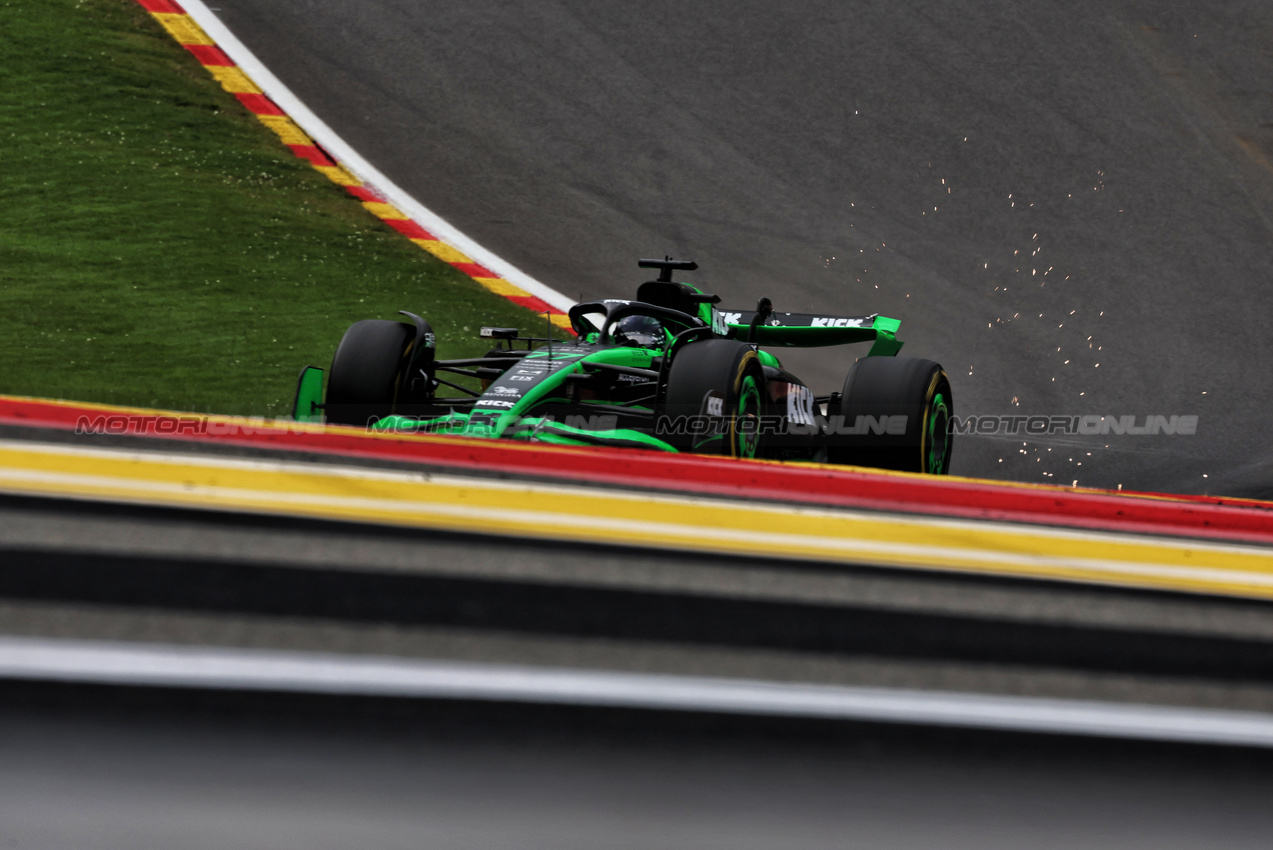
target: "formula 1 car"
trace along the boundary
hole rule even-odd
[[[479,335],[498,345],[481,358],[437,360],[434,333],[424,318],[402,310],[409,321],[363,320],[352,325],[340,341],[328,373],[325,403],[321,403],[323,370],[307,366],[299,380],[293,415],[298,420],[362,426],[378,430],[445,434],[568,445],[628,447],[740,457],[816,461],[945,474],[952,454],[949,424],[954,409],[950,383],[940,364],[928,360],[898,357],[897,320],[877,315],[851,317],[775,312],[767,297],[752,311],[718,309],[719,297],[672,278],[673,271],[693,271],[696,263],[671,259],[638,261],[641,268],[659,269],[659,277],[639,285],[635,300],[602,300],[576,304],[567,314],[576,339],[566,342],[523,336],[514,328],[482,327]],[[871,341],[871,349],[850,367],[841,392],[818,397],[766,348],[833,346]],[[481,389],[465,387],[441,375],[475,378]],[[442,386],[462,396],[439,396]]]

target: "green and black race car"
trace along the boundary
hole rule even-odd
[[[951,387],[942,366],[929,360],[898,357],[897,320],[877,315],[850,317],[774,312],[768,298],[753,311],[718,310],[719,297],[672,279],[672,272],[695,270],[696,263],[669,259],[639,261],[639,267],[661,270],[658,279],[641,284],[634,300],[603,300],[577,304],[568,313],[577,338],[568,342],[521,336],[517,329],[484,327],[481,336],[501,345],[480,358],[437,360],[434,334],[424,318],[402,311],[411,321],[360,320],[347,330],[333,357],[322,404],[323,370],[307,366],[298,384],[294,418],[401,432],[431,433],[569,445],[628,447],[743,457],[829,462],[941,474],[948,471],[951,451],[949,421],[953,411]],[[868,342],[873,345],[849,370],[841,392],[817,397],[800,379],[786,371],[768,348],[832,346]],[[480,391],[444,379],[443,374],[477,378]],[[463,396],[439,396],[442,386]]]

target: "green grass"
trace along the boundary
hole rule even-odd
[[[0,356],[0,393],[210,412],[276,416],[289,411],[296,374],[303,364],[326,365],[345,327],[362,318],[393,318],[399,308],[421,313],[434,325],[444,356],[474,356],[489,347],[474,338],[481,323],[537,328],[543,319],[486,291],[395,233],[287,149],[219,85],[132,0],[0,0]]]

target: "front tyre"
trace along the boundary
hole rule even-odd
[[[397,398],[406,351],[413,337],[413,328],[400,322],[381,320],[364,320],[356,323],[347,330],[336,349],[329,372],[325,411],[328,423],[365,426],[392,413]]]
[[[763,369],[753,346],[731,340],[712,339],[688,344],[679,350],[669,368],[667,385],[656,434],[681,451],[747,458],[756,457],[760,449],[760,427],[765,395]]]
[[[831,462],[930,474],[946,474],[949,469],[952,446],[950,424],[953,413],[953,396],[948,378],[939,364],[925,359],[896,357],[866,357],[856,362],[848,373],[838,409],[830,411],[828,456]]]

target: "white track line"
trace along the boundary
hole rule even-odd
[[[869,721],[1273,748],[1273,715],[1222,710],[929,691],[765,682],[752,680],[647,674],[248,649],[0,637],[0,678],[119,685],[516,702]]]
[[[474,241],[437,214],[427,208],[372,165],[344,140],[281,82],[220,20],[202,0],[181,0],[182,7],[235,63],[314,140],[351,172],[383,194],[392,204],[438,238],[454,247],[501,277],[564,312],[574,305],[575,301],[532,277]]]

